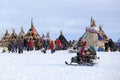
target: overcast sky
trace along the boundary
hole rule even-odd
[[[51,39],[56,39],[59,35],[60,30],[62,30],[67,40],[74,39],[76,40],[83,35],[85,31],[85,27],[90,25],[90,18],[92,17],[95,19],[96,23],[97,26],[102,25],[103,27],[103,29],[108,37],[114,39],[112,40],[117,41],[120,37],[120,1],[118,0],[0,0],[0,38],[2,37],[6,30],[7,28],[10,34],[13,28],[14,28],[17,34],[20,32],[21,26],[23,26],[25,32],[27,32],[29,30],[31,23],[31,18],[33,18],[33,22],[35,27],[37,31],[40,35],[45,34],[48,32],[50,32]]]

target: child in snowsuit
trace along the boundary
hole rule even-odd
[[[4,46],[3,49],[4,50],[0,53],[3,53],[7,51],[8,49],[8,48]]]

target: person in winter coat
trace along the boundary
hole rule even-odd
[[[30,50],[29,43],[29,39],[26,39],[26,48],[28,52]]]
[[[7,47],[3,46],[3,51],[0,53],[3,53],[7,51],[9,49]]]
[[[83,46],[80,51],[80,60],[82,61],[83,60],[84,52],[85,49],[87,45],[87,42],[86,41],[82,43],[83,45]]]
[[[9,53],[12,52],[12,45],[11,41],[8,45],[8,51]]]
[[[59,38],[58,40],[57,38],[56,43],[58,47],[58,50],[62,49],[61,48],[61,42]]]
[[[24,42],[20,39],[18,41],[18,51],[19,55],[21,53],[23,53],[24,46]]]
[[[47,47],[46,40],[43,40],[42,44],[43,48],[47,49]]]
[[[38,49],[42,49],[42,40],[41,42],[39,38],[37,45],[38,45]]]
[[[33,50],[33,41],[30,37],[29,46],[30,50]]]
[[[16,52],[17,54],[18,42],[16,39],[14,42],[14,52]]]
[[[82,48],[83,44],[82,40],[80,38],[77,44],[77,52],[79,53]]]
[[[24,43],[24,50],[27,50],[27,38],[25,37],[23,41]]]
[[[34,46],[35,44],[35,50],[36,50],[40,49],[38,47],[38,43],[39,39],[35,39]]]
[[[108,43],[110,48],[110,51],[114,51],[114,46],[115,48],[114,43],[112,40],[112,39],[109,39]]]
[[[108,45],[108,41],[107,39],[104,45],[105,47],[105,52],[108,52],[109,44]]]
[[[50,42],[50,45],[51,53],[54,53],[55,51],[55,44],[53,40]]]

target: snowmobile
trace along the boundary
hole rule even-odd
[[[81,57],[78,52],[77,55],[71,58],[71,62],[69,64],[66,60],[65,63],[65,64],[70,65],[74,65],[75,66],[80,65],[93,66],[94,64],[94,62],[93,61],[101,58],[96,56],[98,55],[97,54],[96,51],[93,51],[89,49],[84,51],[84,55]]]

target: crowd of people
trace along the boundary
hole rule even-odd
[[[46,39],[44,38],[38,39],[34,39],[34,40],[31,38],[26,38],[22,39],[12,39],[6,48],[4,45],[3,50],[3,52],[6,52],[8,50],[9,53],[23,53],[24,50],[28,51],[37,50],[41,50],[41,52],[46,53],[46,50],[49,50],[50,48],[51,52],[52,53],[53,53],[57,50],[64,50],[69,49],[67,48],[74,46],[72,45],[76,42],[75,40],[71,41],[70,39],[69,44],[71,46],[65,45],[67,44],[62,44],[62,41],[61,43],[60,39],[57,38],[55,41],[48,39],[50,38]],[[115,51],[119,49],[120,50],[118,46],[116,46],[114,42],[113,43],[112,39],[110,39],[106,41],[104,45],[104,47],[99,47],[97,51],[104,51],[106,52],[111,51]],[[87,43],[85,42],[83,43],[81,39],[78,41],[77,47],[76,45],[77,51],[80,51],[80,55],[82,55],[83,51],[84,53],[85,47],[82,47],[87,45]],[[91,47],[90,45],[89,47]]]
[[[13,39],[9,42],[8,46],[4,46],[3,48],[3,52],[6,52],[8,50],[9,53],[23,53],[24,49],[25,51],[40,50],[41,50],[41,52],[45,53],[47,52],[45,51],[50,49],[52,54],[53,52],[54,54],[55,50],[62,50],[66,49],[68,48],[64,48],[67,46],[63,46],[67,44],[62,44],[60,40],[61,39],[56,39],[55,41],[48,39],[43,38],[39,39],[34,39],[34,40],[31,38],[25,38],[23,39]]]
[[[108,52],[111,51],[111,52],[116,51],[120,51],[120,46],[119,46],[115,43],[111,40],[113,39],[108,39],[110,40],[106,40],[104,44],[104,48],[101,47],[102,51]]]

